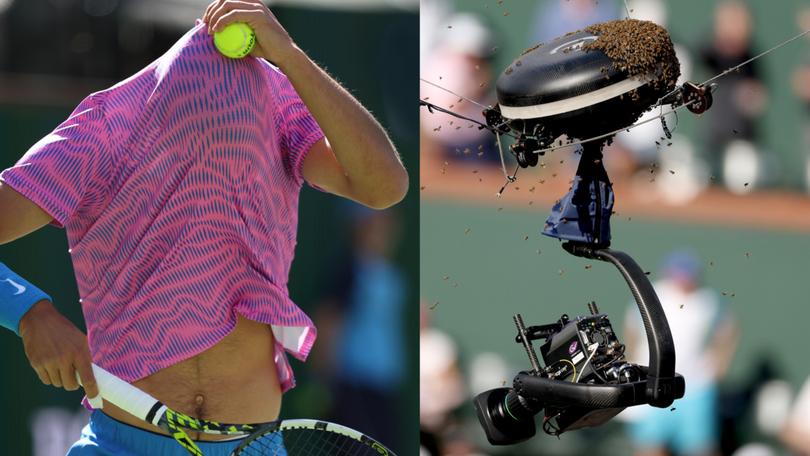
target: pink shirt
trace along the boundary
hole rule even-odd
[[[317,335],[311,320],[288,297],[287,280],[296,242],[298,205],[304,156],[324,135],[284,74],[266,61],[250,57],[240,60],[227,59],[217,52],[203,24],[196,25],[163,56],[133,76],[108,89],[89,95],[62,125],[32,147],[15,166],[0,173],[0,179],[48,212],[67,234],[94,362],[130,383],[197,354],[218,343],[236,326],[237,314],[270,325],[276,339],[276,364],[284,392],[295,384],[284,350],[304,361]]]

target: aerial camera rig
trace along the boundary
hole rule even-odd
[[[536,430],[534,416],[543,412],[542,429],[550,434],[603,424],[626,407],[647,404],[661,408],[669,407],[675,399],[683,397],[685,386],[684,378],[675,372],[675,351],[667,319],[652,285],[639,265],[627,254],[610,248],[610,218],[613,212],[614,194],[602,161],[602,148],[615,132],[630,127],[645,110],[665,105],[682,106],[699,115],[711,106],[713,87],[688,82],[672,90],[651,84],[657,74],[630,75],[599,49],[586,49],[586,44],[599,38],[589,31],[579,31],[524,52],[499,78],[496,87],[499,105],[484,111],[487,124],[497,135],[508,134],[516,139],[509,149],[521,167],[535,166],[543,152],[557,147],[554,143],[562,134],[571,139],[599,138],[599,141],[581,141],[581,158],[570,191],[554,205],[541,234],[565,241],[562,248],[576,256],[608,262],[616,267],[630,288],[643,322],[650,354],[648,366],[633,365],[624,360],[624,346],[618,339],[606,315],[599,312],[595,303],[589,304],[590,315],[573,318],[563,315],[555,324],[525,327],[521,315],[514,315],[517,332],[516,341],[524,346],[532,368],[516,374],[511,388],[498,388],[479,394],[474,402],[478,416],[490,443],[498,445],[512,444],[534,437]],[[532,343],[539,338],[546,340],[540,350],[545,366],[541,365]],[[662,120],[667,137],[671,133]]]

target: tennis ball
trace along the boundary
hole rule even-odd
[[[249,54],[254,48],[256,39],[253,29],[248,25],[244,23],[232,23],[214,34],[214,41],[215,45],[220,52],[227,57],[232,58],[242,58]]]

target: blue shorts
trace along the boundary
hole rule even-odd
[[[81,439],[74,444],[68,452],[67,456],[151,456],[168,455],[187,456],[189,453],[171,437],[141,429],[118,421],[108,416],[99,410],[94,410],[91,415],[89,423],[82,431]],[[195,442],[206,456],[229,456],[243,439],[209,442]]]
[[[671,407],[662,409],[653,408],[638,421],[629,425],[630,437],[636,446],[643,449],[664,448],[670,448],[677,454],[699,454],[715,449],[719,431],[717,420],[717,395],[716,388],[711,385],[695,391],[688,391],[684,398],[675,401]]]

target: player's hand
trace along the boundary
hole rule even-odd
[[[31,365],[43,383],[72,391],[80,388],[75,375],[78,372],[88,398],[95,398],[99,393],[92,371],[90,354],[86,335],[64,316],[46,299],[34,305],[24,316],[20,322],[20,334],[22,338],[25,352]]]
[[[267,59],[280,67],[286,59],[295,52],[297,48],[287,32],[261,0],[216,0],[208,6],[202,19],[208,26],[208,30],[210,34],[220,31],[230,24],[236,22],[243,22],[252,27],[256,35],[256,45],[250,55]]]

